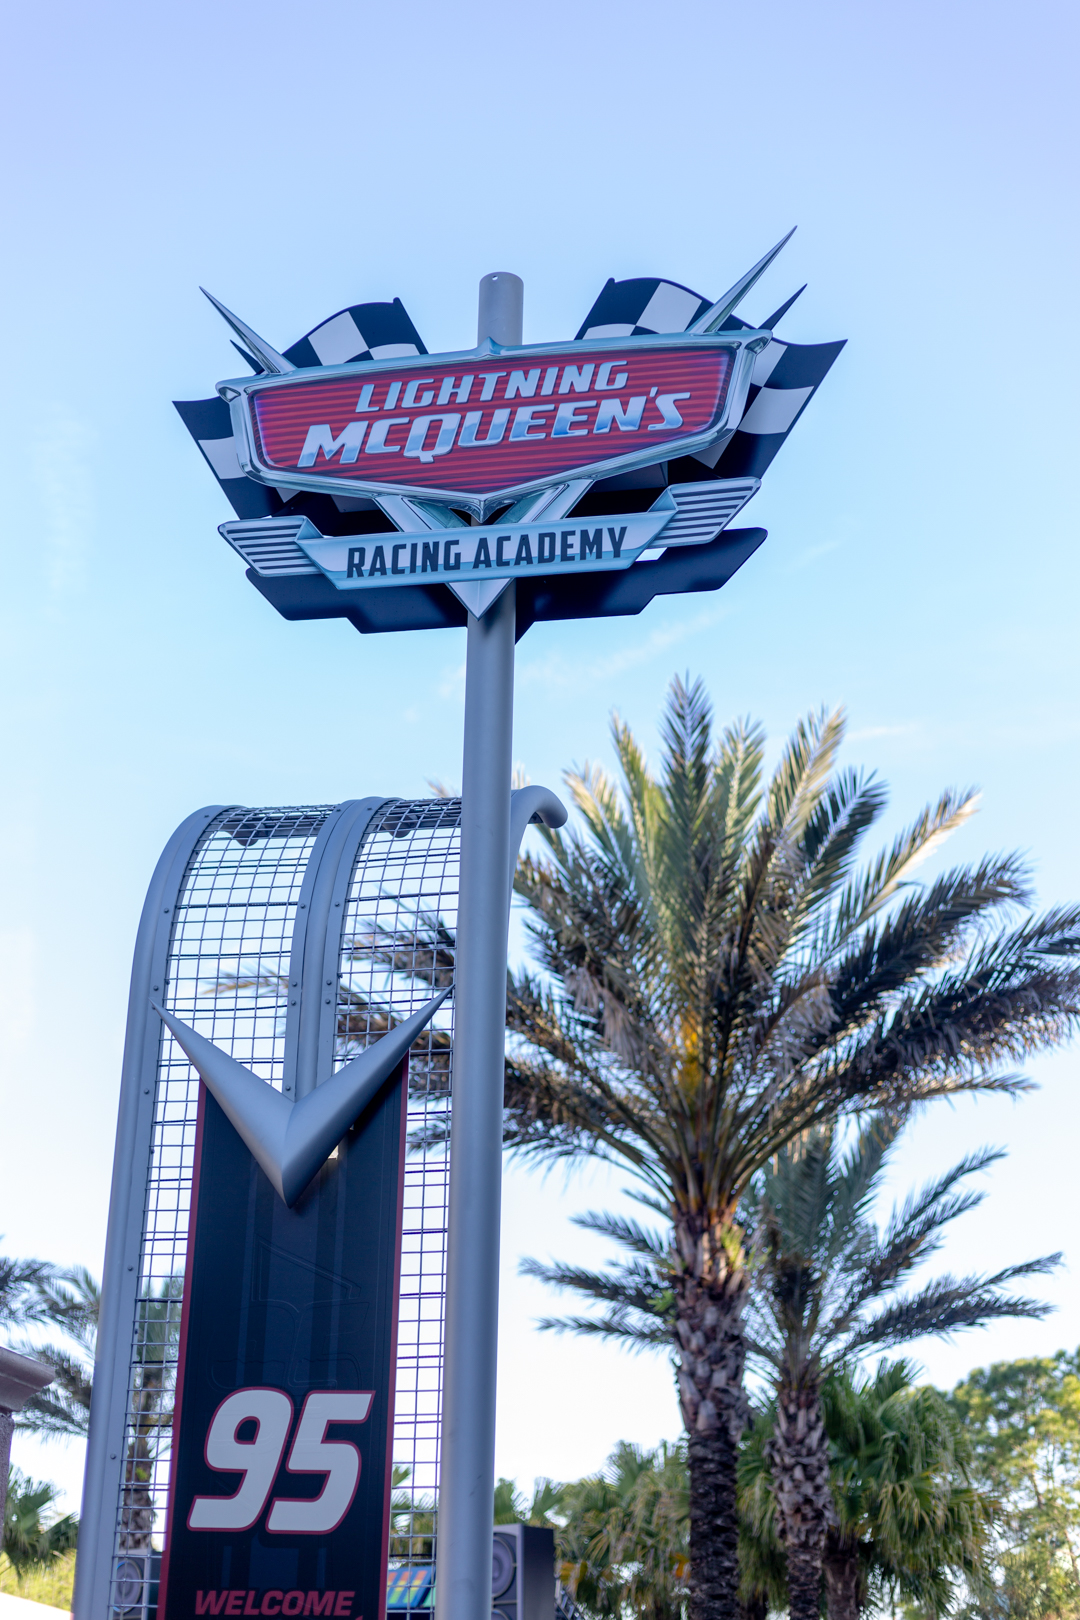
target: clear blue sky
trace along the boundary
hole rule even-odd
[[[215,526],[230,514],[169,401],[204,396],[236,367],[222,324],[196,289],[202,282],[279,348],[346,303],[400,296],[432,351],[472,342],[478,277],[495,268],[524,276],[527,341],[568,337],[608,275],[662,274],[716,297],[794,223],[800,230],[744,309],[758,319],[809,281],[781,334],[797,341],[851,340],[745,517],[770,529],[769,542],[720,595],[666,600],[635,620],[534,628],[520,645],[515,754],[532,779],[555,785],[568,762],[608,757],[607,716],[617,706],[649,743],[672,671],[702,674],[722,717],[752,712],[777,741],[809,706],[847,704],[851,761],[877,768],[893,786],[896,821],[951,784],[982,784],[983,812],[949,847],[949,860],[1014,846],[1029,852],[1043,904],[1080,897],[1077,833],[1076,266],[1075,9],[1062,3],[696,3],[373,5],[190,0],[183,7],[63,1],[9,12],[4,121],[3,635],[2,1062],[0,1225],[10,1250],[100,1268],[130,953],[143,892],[159,848],[182,815],[203,802],[285,803],[424,790],[425,778],[459,779],[464,632],[362,639],[343,623],[286,625],[250,587]],[[512,1274],[521,1253],[602,1255],[564,1220],[605,1197],[604,1184],[508,1176],[499,1469],[523,1478],[596,1468],[617,1438],[652,1441],[678,1428],[666,1367],[539,1336],[529,1324],[555,1302]],[[1024,1103],[940,1107],[912,1131],[896,1168],[897,1191],[987,1140],[1010,1146],[983,1209],[960,1225],[944,1259],[957,1267],[999,1265],[1064,1245],[1076,1265],[1077,1054],[1071,1050],[1031,1066],[1043,1089]],[[925,1352],[927,1371],[942,1383],[989,1359],[1077,1343],[1080,1325],[1073,1271],[1045,1285],[1060,1310],[1043,1326],[1004,1327]],[[22,1464],[77,1490],[77,1451],[19,1445]]]

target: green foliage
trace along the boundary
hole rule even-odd
[[[76,1553],[74,1549],[58,1555],[48,1563],[30,1566],[18,1574],[4,1553],[0,1555],[0,1592],[70,1613],[72,1606]]]
[[[807,1132],[765,1165],[740,1208],[741,1221],[753,1238],[755,1256],[747,1317],[748,1350],[782,1383],[795,1388],[848,1364],[871,1348],[892,1348],[925,1335],[941,1335],[1003,1317],[1042,1318],[1050,1306],[1003,1292],[1013,1281],[1047,1271],[1061,1260],[1060,1254],[1010,1267],[989,1276],[941,1277],[904,1296],[897,1292],[941,1246],[944,1226],[980,1204],[984,1195],[960,1185],[1004,1156],[987,1150],[972,1155],[910,1197],[880,1233],[870,1213],[902,1122],[900,1115],[872,1115],[845,1150],[832,1123]]]
[[[973,1448],[975,1478],[1002,1503],[998,1525],[998,1577],[994,1594],[977,1605],[982,1613],[1036,1620],[1080,1615],[1080,1352],[1059,1351],[1054,1357],[1021,1359],[976,1370],[952,1392],[950,1403]]]
[[[435,1499],[428,1496],[415,1496],[409,1491],[401,1489],[408,1483],[411,1473],[410,1467],[395,1464],[392,1469],[391,1525],[389,1554],[392,1562],[409,1564],[430,1562],[434,1559],[435,1543]]]
[[[862,1603],[883,1611],[900,1600],[936,1616],[950,1612],[961,1590],[986,1590],[993,1498],[976,1490],[972,1482],[973,1450],[964,1428],[945,1398],[936,1389],[915,1386],[910,1363],[882,1363],[871,1378],[846,1373],[830,1378],[822,1389],[835,1517],[828,1534],[825,1558],[826,1580],[847,1574]],[[760,1593],[774,1609],[785,1607],[784,1566],[769,1457],[776,1410],[772,1405],[758,1412],[742,1446],[739,1465],[740,1555],[745,1599]]]
[[[526,1523],[530,1525],[553,1528],[563,1507],[565,1488],[548,1478],[536,1479],[532,1499],[528,1501],[513,1481],[501,1477],[496,1483],[494,1498],[494,1524]]]
[[[525,1153],[592,1153],[628,1164],[672,1210],[730,1218],[759,1166],[801,1130],[851,1109],[911,1102],[965,1089],[1018,1090],[1023,1084],[1002,1066],[1072,1031],[1080,1008],[1080,975],[1069,959],[1080,949],[1080,910],[1056,911],[1013,928],[991,925],[1004,909],[1031,899],[1026,875],[1016,857],[997,857],[945,873],[924,889],[911,885],[911,873],[975,808],[973,795],[947,793],[865,869],[854,867],[859,845],[886,805],[879,783],[835,765],[844,730],[843,714],[811,716],[796,728],[770,781],[764,780],[761,728],[740,722],[715,738],[704,688],[674,682],[664,722],[662,770],[653,776],[628,726],[613,723],[622,783],[593,766],[567,776],[583,831],[546,833],[548,858],[521,860],[514,888],[528,905],[528,927],[549,987],[525,973],[511,982],[510,1027],[518,1038],[508,1069],[508,1135]]]
[[[605,1472],[561,1487],[559,1511],[566,1521],[555,1533],[561,1581],[579,1605],[592,1617],[618,1616],[620,1620],[681,1620],[686,1600],[689,1569],[689,1502],[685,1444],[662,1445],[651,1451],[622,1441],[609,1458]]]
[[[84,1267],[64,1271],[46,1267],[42,1275],[34,1280],[34,1320],[59,1330],[65,1336],[61,1342],[35,1343],[26,1340],[20,1347],[52,1368],[53,1383],[33,1397],[18,1417],[17,1427],[46,1436],[86,1436],[88,1428],[100,1304],[100,1285]]]
[[[58,1493],[52,1484],[35,1482],[12,1466],[9,1470],[7,1498],[3,1529],[3,1551],[18,1577],[38,1566],[48,1565],[52,1560],[77,1546],[78,1517],[70,1514],[60,1518],[50,1517],[48,1510]]]
[[[0,1323],[6,1327],[23,1325],[31,1321],[40,1320],[40,1304],[37,1286],[46,1281],[53,1273],[53,1268],[46,1263],[33,1260],[20,1260],[0,1255]]]
[[[1020,1092],[1027,1086],[1012,1065],[1075,1031],[1080,1012],[1080,906],[1015,918],[1033,899],[1027,872],[1016,856],[987,857],[918,885],[913,873],[975,810],[974,794],[947,792],[866,865],[857,864],[864,842],[886,806],[881,783],[837,764],[845,727],[842,713],[812,715],[795,727],[770,778],[763,770],[764,733],[742,721],[717,734],[703,686],[674,681],[662,722],[660,771],[653,773],[630,729],[616,717],[612,734],[621,780],[592,765],[566,776],[579,819],[574,831],[542,831],[547,853],[519,860],[515,881],[540,974],[513,975],[509,987],[504,1139],[523,1155],[550,1159],[589,1155],[628,1167],[638,1192],[671,1226],[659,1236],[598,1216],[634,1257],[618,1276],[531,1263],[531,1274],[581,1291],[603,1306],[599,1315],[546,1324],[674,1347],[692,1468],[695,1620],[734,1601],[734,1445],[744,1414],[742,1308],[749,1262],[739,1210],[765,1166],[801,1138],[842,1118],[906,1111],[930,1099],[966,1091]],[[851,1322],[841,1336],[886,1348],[968,1309],[963,1286],[948,1278],[943,1286]],[[1003,1309],[1002,1288],[1026,1268],[977,1279],[977,1320]],[[897,1243],[914,1241],[919,1212],[912,1210]],[[813,1482],[824,1502],[826,1472],[819,1454]],[[905,1274],[900,1250],[887,1259],[896,1280]],[[939,1219],[950,1198],[942,1188],[934,1199]]]

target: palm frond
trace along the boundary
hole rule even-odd
[[[666,1261],[670,1253],[670,1239],[654,1232],[646,1230],[636,1222],[625,1217],[601,1212],[587,1212],[572,1216],[572,1223],[582,1229],[592,1231],[611,1238],[624,1247],[662,1262]]]
[[[941,1337],[963,1328],[981,1326],[991,1320],[1009,1318],[1040,1320],[1052,1311],[1052,1305],[1023,1296],[1004,1295],[1000,1291],[1006,1284],[1028,1276],[1046,1274],[1061,1263],[1061,1254],[1055,1254],[1005,1269],[989,1277],[974,1275],[958,1279],[943,1275],[914,1295],[895,1301],[865,1323],[849,1340],[849,1351],[856,1354],[870,1347],[887,1348],[930,1334]]]
[[[935,806],[926,808],[911,826],[898,835],[890,849],[881,855],[848,886],[837,908],[834,927],[834,941],[838,943],[863,926],[892,898],[901,884],[909,880],[914,871],[937,850],[946,839],[974,814],[978,806],[979,794],[973,790],[946,790]],[[1031,889],[1017,883],[1016,903],[1027,903]]]

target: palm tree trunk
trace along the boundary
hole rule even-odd
[[[813,1378],[794,1388],[784,1387],[778,1392],[776,1428],[768,1447],[778,1511],[780,1539],[785,1543],[791,1620],[819,1620],[823,1559],[828,1527],[835,1514],[830,1487],[828,1447],[818,1381]]]
[[[714,1265],[708,1281],[701,1277],[702,1241],[680,1244],[685,1261],[688,1248],[692,1250],[697,1275],[684,1273],[676,1284],[676,1321],[679,1343],[678,1384],[683,1417],[689,1437],[688,1452],[690,1487],[690,1620],[737,1620],[739,1583],[736,1472],[738,1442],[746,1422],[746,1400],[742,1385],[745,1360],[742,1313],[747,1278],[741,1268]]]
[[[828,1620],[858,1620],[865,1600],[864,1582],[857,1551],[845,1545],[832,1532],[828,1537],[823,1562],[823,1570]]]

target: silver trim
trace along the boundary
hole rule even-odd
[[[248,396],[255,390],[294,385],[300,377],[324,382],[338,376],[359,379],[370,375],[371,362],[316,368],[299,368],[289,375],[234,379],[217,384],[219,392],[229,400],[238,460],[244,475],[272,487],[338,494],[348,493],[377,500],[395,496],[461,508],[482,519],[498,505],[550,487],[555,482],[602,478],[726,443],[743,415],[756,353],[768,343],[770,334],[749,329],[735,334],[659,334],[632,339],[636,350],[679,345],[727,348],[733,352],[734,368],[723,409],[710,427],[695,435],[569,468],[559,473],[503,487],[483,495],[446,488],[422,488],[413,484],[381,483],[272,468],[258,462],[254,445]],[[380,362],[379,370],[407,371],[434,364],[442,366],[485,357],[490,353],[499,358],[558,356],[608,350],[625,352],[626,338],[508,347],[487,343],[474,350]]]
[[[760,488],[760,478],[745,478],[668,486],[651,510],[674,507],[675,515],[662,531],[662,546],[702,544],[710,541],[725,528]]]
[[[331,1151],[380,1090],[450,992],[450,986],[431,999],[420,1011],[397,1025],[300,1100],[291,1101],[193,1029],[152,1002],[153,1007],[208,1088],[284,1203],[291,1208],[329,1157]]]
[[[788,242],[795,231],[794,227],[782,239],[714,304],[687,329],[688,333],[703,334],[715,332],[735,309]]]
[[[199,288],[222,316],[228,325],[246,345],[257,360],[272,374],[285,374],[299,369],[268,344],[204,288]]]
[[[162,983],[178,896],[189,864],[203,838],[230,807],[217,804],[192,813],[172,834],[155,868],[143,907],[133,958],[105,1256],[99,1329],[82,1500],[80,1548],[77,1557],[73,1611],[78,1620],[101,1620],[109,1613],[117,1513],[124,1464],[130,1341],[136,1306],[143,1232],[146,1167],[150,1158],[161,1026],[151,1015],[149,998],[155,974]]]
[[[319,531],[305,517],[291,517],[233,521],[219,525],[219,532],[244,561],[260,575],[272,577],[286,575],[312,574],[320,572],[296,543],[298,536],[305,533],[311,538],[318,537]]]

